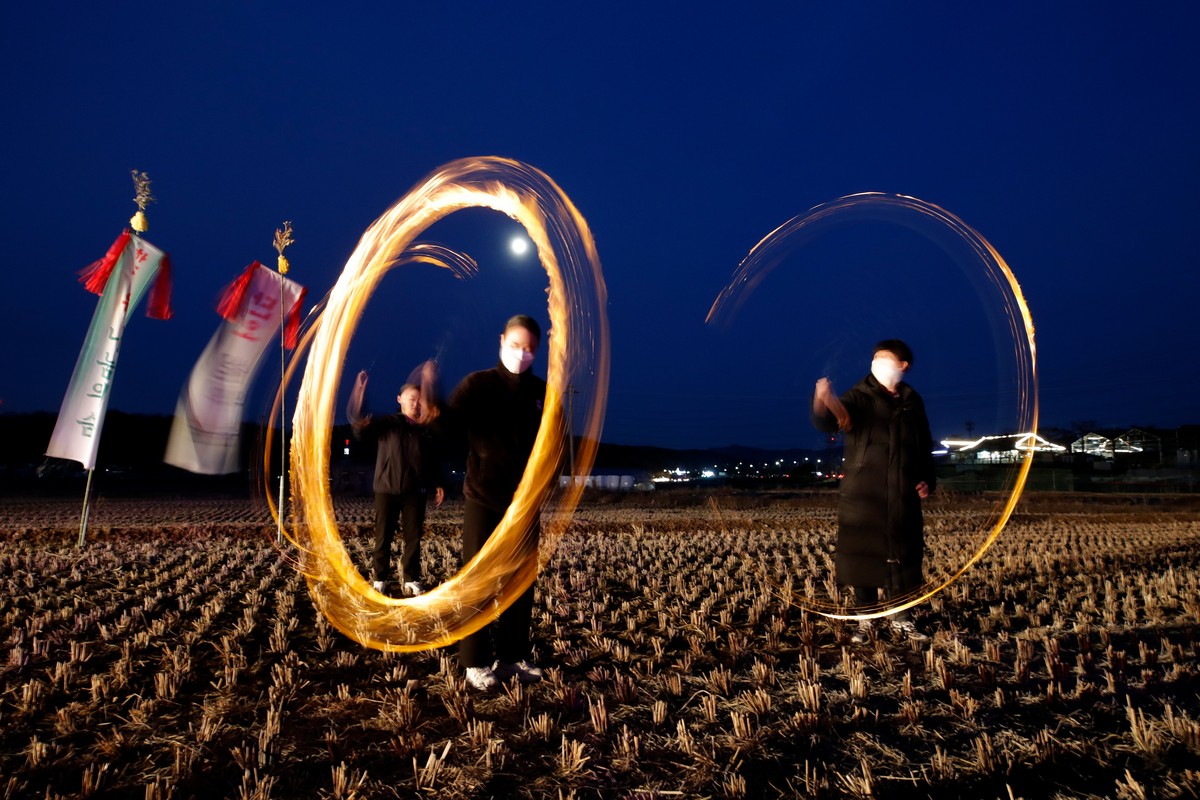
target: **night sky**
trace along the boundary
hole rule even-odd
[[[0,387],[4,413],[57,411],[96,300],[76,282],[76,272],[102,255],[135,210],[130,169],[148,171],[155,196],[147,238],[173,256],[175,318],[164,322],[134,316],[123,343],[109,409],[166,415],[219,320],[213,309],[220,292],[252,259],[273,265],[272,234],[284,219],[295,223],[291,276],[321,298],[368,225],[429,172],[456,158],[491,155],[520,159],[548,173],[574,201],[595,234],[608,287],[612,364],[605,441],[673,447],[810,447],[820,439],[806,419],[813,381],[827,373],[841,391],[866,373],[875,340],[904,337],[917,353],[910,381],[925,395],[935,435],[1006,433],[1015,418],[1012,336],[977,264],[946,235],[911,230],[902,219],[846,220],[800,246],[770,274],[728,326],[705,325],[709,308],[751,246],[777,226],[819,204],[865,190],[911,195],[947,209],[985,236],[1012,266],[1035,317],[1042,425],[1126,428],[1200,423],[1195,232],[1200,214],[1200,6],[1195,3],[815,4],[722,4],[719,14],[693,4],[130,3],[112,3],[7,3],[0,15],[4,241]],[[534,258],[508,251],[517,224],[493,212],[471,210],[446,219],[423,236],[471,254],[482,272],[469,282],[420,266],[389,273],[355,336],[345,370],[370,369],[372,405],[385,408],[410,367],[438,354],[448,389],[469,370],[493,366],[503,319],[520,310],[546,321],[544,275]],[[279,368],[273,351],[247,411],[260,416]]]

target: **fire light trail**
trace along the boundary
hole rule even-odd
[[[587,475],[593,464],[602,424],[609,373],[607,298],[598,255],[587,223],[561,189],[546,174],[519,162],[491,157],[456,160],[439,169],[397,202],[366,231],[325,302],[325,308],[303,342],[309,350],[293,423],[291,470],[296,523],[288,535],[299,550],[299,567],[304,571],[315,604],[338,630],[365,646],[389,651],[415,651],[445,646],[489,624],[533,583],[539,568],[538,540],[525,532],[541,513],[545,556],[562,535],[583,490],[584,481],[574,481],[542,512],[555,479],[563,450],[563,397],[573,387],[583,399],[579,450],[575,453],[576,474]],[[413,240],[432,224],[455,211],[470,207],[491,208],[523,225],[549,278],[547,395],[540,430],[524,474],[506,514],[482,551],[449,580],[417,598],[392,598],[375,591],[354,565],[340,538],[329,491],[329,456],[336,397],[347,349],[368,300],[386,271],[407,260],[447,266],[445,254],[420,250]]]
[[[421,242],[413,244],[396,258],[393,268],[409,264],[424,264],[446,269],[459,279],[467,279],[478,273],[478,264],[468,255],[436,243]],[[330,295],[326,294],[308,313],[300,326],[297,344],[288,360],[286,369],[273,394],[273,403],[265,419],[272,420],[280,418],[284,395],[284,387],[289,386],[311,345],[316,333],[316,328]],[[267,424],[264,428],[258,444],[258,451],[264,455],[256,480],[261,484],[269,511],[278,526],[282,527],[279,509],[273,499],[271,483],[271,452],[276,430]],[[292,544],[296,544],[295,535],[284,528],[285,536]],[[287,552],[281,552],[286,559],[290,556]],[[298,560],[292,565],[299,568]]]
[[[896,221],[890,214],[894,211],[915,219],[930,220],[955,234],[968,248],[984,271],[988,284],[999,295],[1016,359],[1018,428],[1036,438],[1038,411],[1036,352],[1032,316],[1014,274],[999,252],[980,234],[955,215],[935,205],[912,197],[877,193],[863,193],[846,196],[817,207],[784,223],[757,243],[739,265],[729,283],[716,297],[706,319],[709,324],[728,325],[754,290],[777,265],[786,251],[809,239],[826,224],[854,219],[880,219]],[[1007,499],[996,508],[983,527],[989,529],[976,553],[960,568],[946,579],[936,579],[891,603],[865,607],[863,613],[848,613],[843,606],[809,597],[792,597],[797,605],[810,612],[837,619],[866,620],[879,618],[916,606],[950,586],[980,560],[1002,532],[1021,495],[1032,464],[1032,452],[1027,452],[1015,475]]]

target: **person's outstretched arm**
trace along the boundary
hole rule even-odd
[[[416,382],[420,389],[422,405],[421,424],[430,424],[437,421],[443,410],[443,405],[440,393],[440,378],[436,360],[431,359],[424,362],[419,369],[419,377]]]
[[[368,373],[364,370],[358,373],[347,406],[347,416],[356,433],[360,432],[370,421],[371,415],[362,416],[362,410],[368,378]]]
[[[836,421],[836,428],[844,432],[850,430],[852,426],[850,413],[834,392],[831,382],[825,376],[817,381],[813,397],[813,420],[818,429],[832,431],[833,427],[832,423]]]

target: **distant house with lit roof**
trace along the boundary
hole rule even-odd
[[[952,463],[961,464],[1010,464],[1040,454],[1047,454],[1051,455],[1068,452],[1066,447],[1052,442],[1034,433],[1018,433],[1014,434],[989,435],[976,437],[948,438],[940,441],[944,449],[943,454],[947,455]]]
[[[1110,459],[1119,454],[1130,454],[1143,452],[1143,448],[1139,445],[1131,442],[1125,435],[1109,437],[1090,431],[1071,443],[1070,451],[1075,454],[1080,454]]]

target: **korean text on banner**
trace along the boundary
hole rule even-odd
[[[296,319],[305,293],[304,287],[254,262],[231,288],[236,294],[227,305],[226,317],[197,361],[177,402],[176,411],[164,459],[166,463],[197,473],[213,475],[235,472],[239,467],[240,433],[246,397],[269,344],[278,335],[284,314],[290,320]]]
[[[116,258],[102,291],[61,407],[46,455],[80,462],[86,470],[94,469],[98,447],[121,343],[129,313],[135,308],[166,266],[167,260],[163,252],[136,235],[124,234],[125,242]]]

